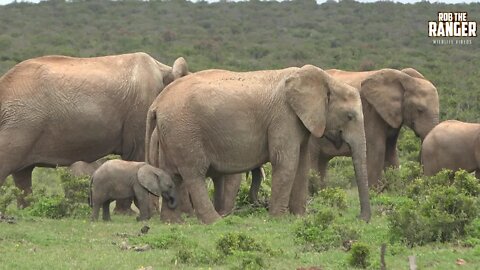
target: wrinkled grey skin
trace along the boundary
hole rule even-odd
[[[407,68],[402,70],[386,69],[362,72],[353,72],[338,70],[327,70],[327,72],[335,78],[356,88],[361,95],[364,117],[367,151],[367,168],[370,187],[377,187],[384,168],[399,165],[396,146],[399,133],[402,125],[409,127],[423,140],[430,130],[439,123],[439,99],[436,87],[414,68]],[[324,181],[329,160],[336,156],[351,156],[352,154],[348,146],[339,142],[323,139],[313,139],[310,143],[312,167],[320,173],[321,183],[311,186],[321,187],[325,185]],[[313,194],[317,190],[311,190]]]
[[[238,189],[242,180],[241,174],[225,175],[218,174],[210,176],[214,185],[214,208],[220,216],[225,216],[229,214],[234,210],[235,198],[238,192]],[[163,220],[169,222],[181,222],[180,215],[185,214],[188,216],[195,216],[195,210],[190,199],[190,195],[183,184],[182,180],[177,178],[175,182],[179,200],[177,210],[177,215],[175,216],[165,214],[170,211],[167,209],[159,211]],[[148,150],[149,161],[154,167],[159,167],[158,160],[158,148],[159,144],[158,139],[158,134],[155,128],[151,135],[150,142],[150,146]],[[167,203],[164,199],[162,205],[162,210]],[[262,168],[252,170],[252,174],[259,170]]]
[[[69,166],[68,169],[72,175],[77,177],[84,176],[92,176],[96,169],[97,169],[104,163],[109,159],[106,158],[102,158],[90,163],[82,161],[78,161]],[[131,209],[131,205],[133,201],[133,198],[127,198],[129,199],[120,200],[116,201],[114,212],[117,214],[132,215],[136,212]],[[158,201],[154,204],[157,208],[156,211],[159,212],[159,206]],[[152,199],[153,203],[155,203],[155,199]]]
[[[68,169],[72,175],[78,177],[85,176],[89,176],[91,177],[95,171],[96,170],[104,163],[108,160],[104,158],[100,159],[90,163],[82,161],[78,161],[72,164],[68,167]]]
[[[469,172],[475,171],[476,178],[480,179],[480,124],[476,123],[468,123],[455,120],[448,120],[441,123],[431,130],[422,143],[421,156],[421,160],[425,175],[432,176],[445,168],[455,171],[463,169]]]
[[[206,176],[234,174],[249,171],[269,161],[272,163],[272,194],[269,211],[272,216],[279,216],[289,211],[295,214],[304,214],[306,205],[307,193],[306,171],[308,166],[308,140],[311,134],[316,137],[327,136],[344,140],[351,146],[359,189],[361,205],[361,217],[365,220],[370,220],[370,209],[365,161],[366,155],[363,116],[359,94],[355,89],[334,79],[324,71],[311,65],[300,68],[239,73],[222,70],[210,70],[192,74],[173,83],[160,94],[150,108],[147,117],[146,149],[150,149],[151,134],[156,126],[159,138],[158,155],[158,165],[170,174],[181,178],[182,184],[189,194],[197,216],[203,222],[209,224],[220,218],[208,196],[204,181]],[[169,216],[162,207],[162,217]],[[169,213],[175,217],[177,213]]]
[[[142,162],[137,162],[118,160],[111,160],[104,163],[92,176],[91,189],[91,204],[93,208],[92,220],[98,220],[100,206],[103,210],[103,220],[110,221],[109,204],[114,200],[135,197],[136,204],[140,211],[140,214],[136,220],[147,220],[152,216],[155,210],[151,206],[150,196],[151,194],[157,197],[162,196],[167,202],[167,206],[173,209],[176,207],[177,203],[174,184],[170,176],[164,171]]]
[[[378,185],[383,169],[392,166],[399,166],[396,146],[399,133],[402,125],[409,127],[423,140],[430,130],[439,123],[439,99],[436,87],[420,73],[411,67],[401,70],[385,69],[362,72],[352,72],[333,69],[325,71],[335,78],[356,88],[361,95],[364,117],[367,151],[367,166],[369,186],[374,187]],[[309,190],[311,194],[317,193],[319,187],[325,187],[328,163],[335,156],[353,156],[349,146],[341,141],[324,138],[312,138],[309,143],[311,158],[312,168],[320,173],[320,182],[309,182]],[[254,178],[251,185],[258,183],[260,179]]]
[[[0,78],[0,186],[9,174],[13,175],[16,186],[23,190],[23,195],[31,193],[31,173],[35,166],[50,167],[67,166],[78,160],[92,162],[109,154],[120,154],[124,160],[144,161],[145,120],[148,108],[155,98],[166,85],[188,73],[184,58],[177,59],[172,67],[160,63],[146,53],[127,54],[88,58],[77,58],[62,56],[45,56],[24,61],[16,65]],[[19,205],[26,206],[23,196],[19,199]]]

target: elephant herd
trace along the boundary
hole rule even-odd
[[[398,165],[396,145],[400,129],[404,125],[412,129],[423,141],[421,157],[426,173],[432,174],[442,168],[477,170],[480,163],[480,125],[448,121],[439,125],[439,98],[435,86],[417,71],[411,68],[400,70],[389,69],[361,72],[326,70],[310,65],[274,70],[235,72],[224,70],[208,70],[190,73],[186,61],[180,56],[170,68],[145,53],[128,54],[88,58],[77,58],[62,56],[46,56],[23,61],[15,66],[0,78],[0,186],[11,173],[17,187],[24,191],[17,203],[25,207],[24,197],[32,192],[31,174],[35,166],[51,167],[72,165],[72,171],[90,170],[84,174],[93,174],[91,196],[94,207],[94,219],[102,206],[105,220],[109,218],[108,207],[112,199],[123,199],[125,207],[129,209],[133,197],[140,211],[140,219],[149,218],[153,211],[147,205],[148,194],[162,197],[161,218],[167,221],[180,221],[182,214],[196,215],[203,223],[209,224],[232,211],[243,173],[253,171],[252,187],[259,186],[261,166],[269,161],[272,166],[272,187],[268,213],[275,217],[289,212],[298,216],[305,213],[309,186],[306,175],[311,167],[321,174],[321,182],[311,186],[325,186],[327,164],[334,156],[352,156],[359,194],[361,218],[368,221],[371,216],[368,187],[376,186],[385,167]],[[214,201],[210,200],[205,183],[206,177],[211,177],[214,184]],[[109,154],[119,154],[124,161],[93,162]]]

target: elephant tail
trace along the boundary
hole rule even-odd
[[[152,160],[151,159],[150,151],[152,140],[152,135],[153,135],[156,124],[156,111],[153,109],[149,109],[147,114],[146,127],[145,148],[145,162],[152,165],[154,161]]]

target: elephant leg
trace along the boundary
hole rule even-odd
[[[136,214],[134,210],[131,209],[131,205],[133,200],[133,198],[126,198],[128,199],[124,199],[116,200],[116,204],[114,209],[114,213],[116,214],[123,215],[132,215]]]
[[[105,201],[102,205],[103,215],[103,220],[106,221],[111,221],[110,212],[110,206],[111,200],[109,200]]]
[[[162,200],[160,214],[160,218],[163,222],[170,223],[181,223],[182,221],[181,214],[184,213],[190,216],[194,216],[194,210],[190,200],[190,196],[182,179],[175,179],[175,186],[177,197],[178,204],[176,209],[171,209],[167,207],[168,203],[162,196]]]
[[[136,191],[136,195],[135,197],[137,198],[139,206],[139,216],[137,217],[137,221],[141,221],[148,220],[150,217],[150,210],[149,212],[150,205],[150,201],[149,194],[142,190],[143,191]]]
[[[372,188],[378,188],[380,183],[380,179],[382,175],[382,171],[384,167],[385,147],[385,140],[378,140],[373,143],[369,144],[367,139],[367,168],[369,187]]]
[[[220,215],[216,212],[214,207],[208,196],[208,192],[205,183],[205,176],[198,175],[200,176],[184,177],[185,181],[187,185],[187,189],[190,194],[192,202],[194,208],[198,219],[199,219],[206,224],[210,224],[220,219]]]
[[[259,203],[258,199],[258,195],[263,178],[262,176],[261,167],[252,170],[252,179],[250,188],[249,193],[249,199],[252,204],[258,205]]]
[[[222,212],[222,211],[224,207],[224,176],[214,176],[216,177],[212,177],[212,179],[214,186],[214,205],[215,209],[218,213]]]
[[[91,219],[93,221],[97,221],[99,216],[99,212],[101,204],[102,203],[94,202],[93,201],[92,207],[93,207]]]
[[[224,179],[224,189],[223,204],[223,208],[221,212],[218,213],[222,216],[225,216],[233,212],[233,210],[235,205],[235,201],[242,179],[242,175],[240,174],[235,174],[231,175],[227,175],[223,177]]]
[[[301,147],[300,151],[300,155],[296,172],[292,188],[291,189],[289,203],[289,209],[292,214],[297,215],[301,215],[305,214],[306,208],[308,190],[308,186],[307,173],[310,166],[309,153],[308,154],[307,141]]]
[[[17,205],[19,208],[23,208],[27,207],[29,203],[25,200],[26,197],[32,193],[32,172],[34,168],[34,166],[30,166],[12,174],[16,187],[18,187],[22,192],[22,193],[17,199]]]
[[[389,167],[393,167],[397,168],[399,165],[399,163],[397,151],[397,141],[399,132],[393,136],[388,138],[387,137],[385,153],[384,169],[388,168]]]
[[[308,187],[309,193],[312,197],[313,196],[317,194],[319,190],[324,189],[326,189],[328,173],[327,175],[328,164],[331,158],[329,157],[318,157],[317,160],[316,165],[317,163],[316,169],[318,173],[318,177],[310,177],[309,180],[309,185]]]
[[[279,216],[286,213],[289,205],[290,195],[295,177],[299,159],[299,148],[288,149],[288,147],[284,147],[282,152],[276,151],[278,152],[273,156],[276,158],[271,158],[272,168],[272,183],[271,196],[269,206],[269,213],[273,216]]]

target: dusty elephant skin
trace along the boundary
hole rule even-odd
[[[220,217],[209,200],[204,181],[206,176],[233,174],[252,170],[269,161],[272,165],[272,194],[269,211],[271,215],[278,216],[289,211],[294,214],[301,214],[305,212],[307,194],[306,171],[308,164],[308,141],[310,134],[317,137],[327,135],[332,138],[344,140],[350,145],[354,154],[356,176],[359,186],[361,205],[361,217],[368,221],[370,217],[370,210],[365,162],[366,156],[363,117],[359,93],[352,87],[339,82],[317,67],[307,65],[301,68],[289,68],[281,70],[260,71],[239,73],[221,70],[210,70],[192,74],[173,83],[160,94],[150,108],[147,117],[146,147],[150,148],[151,133],[156,127],[159,138],[158,155],[158,165],[173,175],[180,176],[185,190],[189,193],[198,218],[205,223],[212,223]]]
[[[435,174],[445,168],[455,171],[463,169],[469,172],[475,171],[476,177],[480,179],[480,124],[474,123],[467,123],[454,120],[449,120],[441,123],[434,128],[426,137],[422,144],[421,155],[421,162],[423,166],[425,175],[430,176]]]
[[[97,220],[101,206],[103,210],[103,220],[107,221],[110,220],[109,206],[112,200],[135,197],[135,202],[140,211],[140,214],[137,220],[145,220],[150,218],[155,210],[151,200],[151,194],[157,197],[162,196],[166,201],[169,208],[176,209],[177,201],[174,184],[170,176],[164,171],[142,162],[137,162],[118,160],[110,160],[101,166],[92,176],[91,189],[91,204],[93,208],[92,220]]]
[[[121,155],[124,160],[144,161],[145,120],[148,108],[163,88],[174,80],[188,73],[185,60],[181,58],[177,59],[172,67],[162,64],[143,52],[130,54],[88,58],[75,58],[63,56],[46,56],[23,61],[15,66],[0,78],[0,150],[0,186],[4,183],[6,177],[12,173],[16,185],[23,190],[24,195],[31,193],[31,173],[35,166],[54,167],[58,165],[67,166],[78,160],[90,162],[112,153]],[[18,204],[27,205],[21,197]]]
[[[401,71],[391,69],[363,72],[352,72],[337,70],[326,70],[333,77],[358,89],[361,95],[364,117],[367,151],[367,166],[369,186],[373,187],[377,186],[383,169],[389,166],[398,166],[398,159],[396,147],[398,137],[402,123],[412,129],[422,140],[439,122],[439,100],[437,91],[434,85],[426,79],[418,71],[408,68]],[[312,138],[310,145],[312,167],[320,172],[321,178],[325,179],[328,161],[336,156],[351,156],[352,152],[348,145],[342,144],[335,146],[335,142],[324,138]],[[322,183],[311,185],[316,187],[325,185],[322,179]],[[317,190],[311,190],[312,194]]]
[[[82,161],[78,161],[70,165],[68,169],[72,175],[77,177],[84,176],[92,176],[95,171],[104,163],[109,159],[106,158],[102,158],[90,163]],[[136,212],[131,209],[131,205],[134,198],[128,198],[126,199],[116,201],[114,212],[117,214],[128,215],[132,215]],[[159,211],[158,206],[157,211]],[[158,201],[157,204],[158,205]]]

